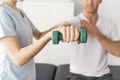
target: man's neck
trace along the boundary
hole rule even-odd
[[[87,13],[83,11],[83,14],[91,23],[96,24],[98,20],[98,16],[99,18],[98,13]]]

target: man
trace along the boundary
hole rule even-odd
[[[77,45],[76,44],[72,44],[73,50],[74,51],[70,65],[70,74],[68,77],[69,80],[113,80],[112,77],[111,73],[110,75],[110,70],[108,67],[107,59],[109,53],[114,55],[116,56],[120,56],[120,41],[118,38],[117,28],[115,24],[112,20],[106,18],[98,14],[98,8],[99,6],[102,2],[102,0],[80,0],[83,7],[83,12],[76,17],[73,18],[67,21],[66,20],[66,24],[71,24],[79,29],[82,27],[86,28],[88,33],[88,38],[87,43],[81,43]]]

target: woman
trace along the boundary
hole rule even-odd
[[[33,58],[51,39],[51,34],[53,30],[57,30],[61,32],[63,35],[64,40],[62,41],[69,42],[77,39],[77,35],[76,37],[73,35],[78,34],[78,32],[76,28],[75,28],[66,23],[64,23],[57,25],[50,29],[44,32],[39,32],[34,26],[28,18],[24,12],[16,7],[17,2],[21,2],[24,0],[1,0],[0,9],[0,80],[36,80],[35,77],[35,64]],[[32,38],[33,35],[38,41],[34,43],[33,44]],[[66,27],[62,26],[62,24],[66,24],[66,26],[68,25],[68,27]]]

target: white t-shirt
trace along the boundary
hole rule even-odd
[[[100,42],[95,38],[91,36],[88,33],[88,36],[87,43],[81,43],[77,45],[73,43],[72,46],[73,51],[72,58],[70,65],[70,72],[78,74],[81,74],[86,76],[90,76],[99,77],[105,74],[110,73],[110,69],[108,68],[108,64],[107,60],[108,56],[108,52],[104,49]],[[117,26],[115,24],[112,20],[105,18],[99,15],[99,18],[96,24],[100,32],[108,38],[112,40],[118,40]],[[66,20],[74,26],[78,27],[79,30],[81,26],[80,23],[79,19],[80,20],[85,20],[89,21],[88,20],[82,13],[76,17],[73,18],[69,20]]]

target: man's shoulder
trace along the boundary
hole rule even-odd
[[[99,18],[104,22],[110,23],[113,22],[113,19],[109,17],[107,17],[103,15],[99,15]]]
[[[100,25],[103,25],[105,29],[105,26],[108,30],[108,26],[110,30],[111,29],[117,27],[117,25],[113,18],[108,17],[101,15],[100,16],[101,21],[100,19]]]
[[[80,27],[80,21],[77,17],[73,17],[67,20],[66,21],[74,26],[79,27]]]
[[[68,22],[74,26],[79,27],[80,27],[80,20],[81,12],[79,15],[75,16],[74,16],[71,18],[66,21]]]

